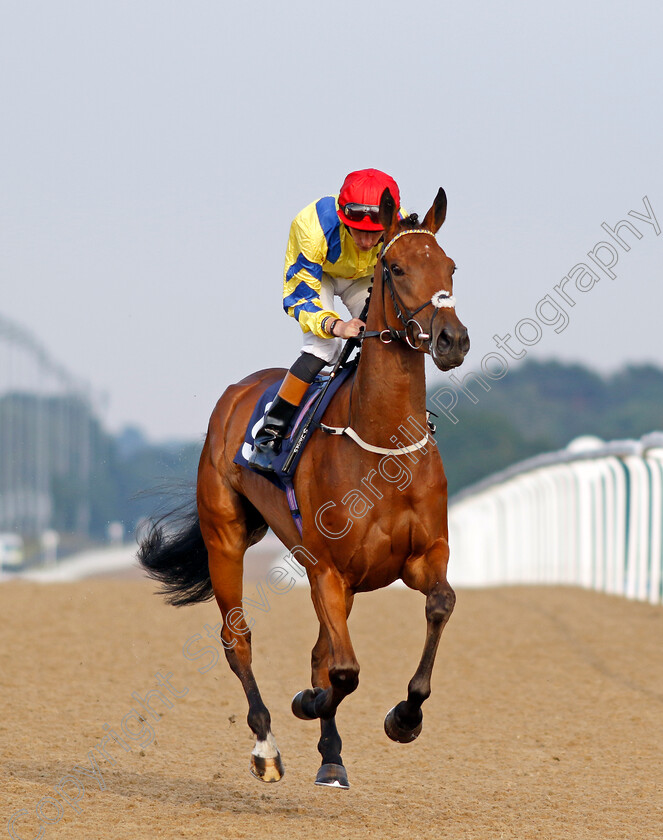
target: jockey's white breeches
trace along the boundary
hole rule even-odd
[[[320,299],[324,310],[336,311],[334,304],[334,296],[339,296],[349,311],[352,318],[359,318],[368,294],[368,290],[373,278],[373,274],[353,280],[332,277],[328,273],[323,273],[321,281]],[[331,365],[335,364],[341,352],[344,340],[340,338],[321,338],[308,331],[304,336],[302,351],[313,355]]]

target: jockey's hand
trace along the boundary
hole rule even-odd
[[[334,332],[336,337],[340,337],[345,339],[355,337],[359,334],[361,329],[365,327],[365,323],[356,317],[348,321],[340,321],[335,325]]]

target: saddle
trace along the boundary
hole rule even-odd
[[[308,389],[302,401],[300,409],[294,419],[291,430],[284,438],[281,453],[273,460],[273,472],[267,473],[252,469],[248,462],[253,446],[255,436],[263,424],[265,416],[282,383],[282,379],[268,386],[257,402],[247,427],[243,442],[233,459],[234,463],[258,473],[275,485],[280,490],[285,492],[293,518],[301,535],[301,520],[294,493],[293,480],[297,465],[305,448],[313,432],[322,426],[321,419],[334,396],[342,384],[355,373],[358,362],[358,357],[340,367],[331,381],[329,375],[318,375]],[[300,433],[308,425],[306,437],[300,442]],[[294,456],[290,457],[291,451],[296,444],[297,450]],[[324,395],[320,400],[321,392],[329,382]]]

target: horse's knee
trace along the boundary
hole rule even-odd
[[[329,678],[332,686],[342,691],[343,693],[348,694],[356,690],[359,682],[359,665],[349,666],[331,668],[329,672]]]
[[[456,596],[454,590],[448,585],[443,589],[431,592],[427,597],[426,602],[426,620],[436,624],[440,623],[444,624],[449,618],[454,608],[456,600]]]

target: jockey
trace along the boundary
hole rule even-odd
[[[390,176],[376,169],[365,169],[348,174],[338,196],[326,196],[304,208],[292,222],[285,260],[283,306],[287,314],[297,320],[304,334],[303,346],[299,356],[288,372],[256,436],[249,464],[254,468],[267,472],[272,470],[271,462],[280,451],[283,439],[306,391],[322,368],[336,362],[342,350],[342,339],[354,338],[365,325],[358,317],[367,298],[383,235],[383,229],[377,216],[382,193],[388,187],[398,207],[400,202],[399,187]],[[334,309],[334,295],[339,295],[352,317],[345,321]]]

